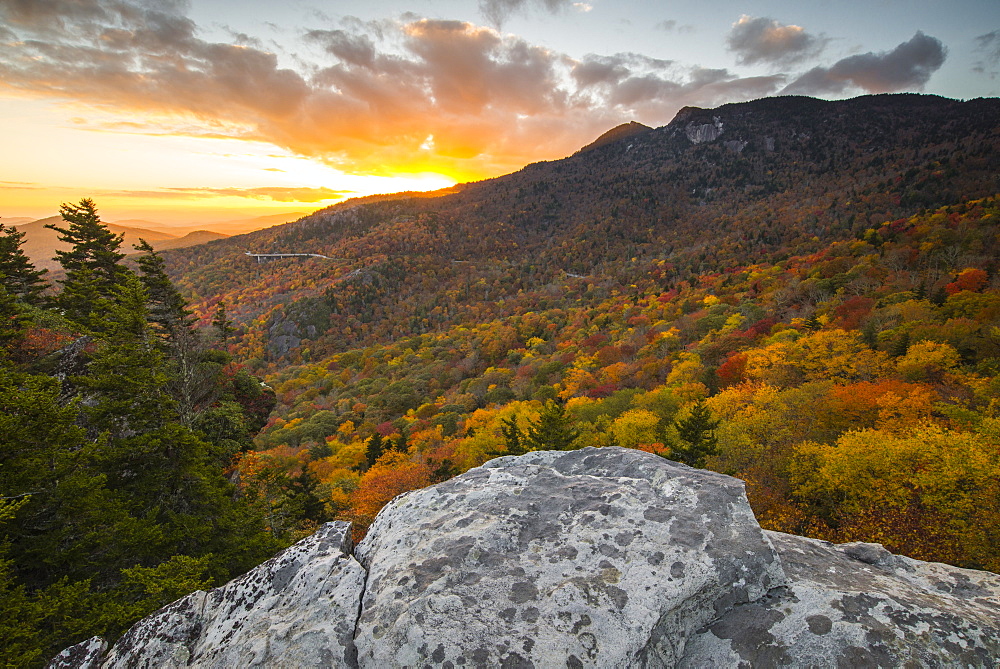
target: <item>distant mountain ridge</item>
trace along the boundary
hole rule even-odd
[[[188,247],[254,231],[295,220],[306,214],[299,212],[291,212],[198,225],[175,226],[139,219],[129,219],[106,223],[111,232],[125,234],[123,249],[126,253],[134,253],[132,247],[140,239],[145,239],[158,251]],[[53,258],[55,250],[68,250],[68,246],[58,241],[58,233],[45,227],[48,223],[61,226],[65,223],[59,214],[37,220],[25,217],[0,218],[0,223],[15,227],[26,234],[23,250],[37,268],[54,270],[60,267]]]
[[[40,269],[56,270],[61,267],[54,258],[55,250],[68,250],[71,246],[58,240],[59,233],[45,225],[53,224],[63,227],[66,223],[61,216],[52,216],[15,226],[18,231],[25,233],[22,249],[34,265]],[[224,234],[206,231],[192,232],[180,237],[165,232],[143,228],[123,226],[115,223],[107,223],[108,230],[116,234],[124,234],[124,240],[121,250],[127,254],[134,253],[133,245],[138,244],[140,239],[146,240],[157,250],[180,248],[226,238]]]

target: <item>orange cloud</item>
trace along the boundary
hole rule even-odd
[[[770,95],[787,82],[786,75],[742,78],[725,70],[687,67],[634,54],[572,58],[487,27],[456,21],[422,19],[399,23],[366,24],[355,19],[304,34],[305,41],[323,49],[323,61],[290,69],[251,38],[233,35],[236,45],[199,39],[196,25],[184,14],[181,2],[144,3],[137,0],[9,0],[0,5],[0,19],[7,43],[0,53],[0,86],[11,90],[78,101],[145,118],[122,119],[121,131],[148,131],[150,122],[159,125],[159,131],[263,140],[354,174],[383,175],[437,173],[459,180],[477,179],[513,170],[531,161],[565,156],[611,126],[632,118],[651,125],[665,124],[682,105],[709,105]],[[501,14],[534,5],[557,11],[570,3],[542,0],[483,3]]]
[[[352,191],[321,188],[293,187],[219,188],[168,188],[157,190],[135,190],[108,192],[104,194],[113,197],[130,197],[152,199],[162,198],[175,200],[180,196],[194,199],[224,197],[233,197],[281,202],[315,203],[341,199],[356,193]]]

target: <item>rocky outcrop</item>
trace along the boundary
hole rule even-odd
[[[569,452],[538,452],[497,459],[447,482],[398,497],[380,513],[365,539],[352,554],[347,524],[333,523],[241,578],[208,593],[196,592],[141,621],[107,652],[97,638],[67,650],[53,662],[65,667],[202,666],[484,667],[927,666],[994,666],[1000,656],[1000,576],[893,556],[876,543],[839,545],[761,530],[749,509],[741,482],[631,449],[585,449]]]
[[[752,604],[737,607],[715,621],[690,642],[683,667],[739,666],[748,661],[751,666],[926,667],[996,667],[1000,658],[1000,575],[969,570],[892,555],[879,544],[857,543],[834,545],[827,542],[774,532],[766,532],[788,577],[785,585]]]
[[[693,122],[687,124],[684,128],[685,135],[693,144],[697,144],[714,141],[722,135],[724,124],[720,117],[715,116],[711,123],[697,124]]]
[[[636,451],[590,449],[566,453],[544,452],[498,459],[451,481],[404,497],[380,514],[357,554],[370,571],[357,636],[359,657],[365,666],[421,666],[428,662],[484,666],[598,666],[673,665],[682,657],[686,640],[721,611],[756,600],[785,579],[773,551],[755,521],[737,480],[673,464]]]
[[[227,668],[240,667],[283,667],[358,666],[353,635],[365,578],[364,570],[351,554],[350,524],[335,521],[244,575],[210,592],[196,591],[135,624],[102,658],[100,640],[94,639],[64,651],[51,662],[49,667],[154,667],[166,669],[191,666]]]

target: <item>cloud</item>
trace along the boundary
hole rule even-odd
[[[781,64],[785,65],[800,62],[819,53],[826,44],[827,39],[808,34],[802,27],[794,25],[783,25],[771,18],[743,15],[733,26],[726,39],[728,49],[737,55],[737,62],[744,65],[752,65],[760,63]]]
[[[611,56],[604,56],[593,54],[589,54],[574,64],[571,73],[574,79],[580,87],[585,88],[600,85],[612,85],[617,84],[629,77],[642,73],[665,72],[673,65],[673,61],[650,58],[641,54],[631,53],[622,53]]]
[[[371,69],[375,66],[376,48],[370,38],[364,34],[352,34],[338,28],[337,30],[312,30],[305,34],[307,38],[322,45],[329,54],[345,63]]]
[[[18,40],[0,50],[0,88],[83,104],[113,113],[79,127],[97,132],[192,135],[265,141],[300,156],[315,158],[350,174],[381,175],[437,173],[461,180],[479,179],[517,169],[529,162],[565,156],[610,127],[629,120],[661,126],[685,105],[708,106],[772,95],[792,79],[784,74],[744,78],[729,70],[695,67],[634,53],[571,57],[488,27],[465,22],[409,17],[404,21],[331,20],[302,35],[302,53],[290,53],[293,69],[245,36],[231,36],[239,45],[202,40],[197,26],[184,15],[182,4],[156,0],[0,0],[0,23],[17,33]],[[889,54],[871,56],[888,71],[893,62],[915,60],[903,46]],[[843,67],[839,63],[825,73],[835,83]],[[865,80],[856,66],[848,83]],[[254,191],[264,197],[284,197],[277,192]]]
[[[227,188],[218,188],[199,187],[195,188],[168,188],[157,190],[134,190],[110,192],[104,195],[123,197],[175,199],[179,194],[192,198],[235,197],[258,200],[267,200],[279,202],[291,202],[314,203],[342,199],[356,192],[348,190],[334,190],[326,188],[291,187]]]
[[[654,28],[669,33],[690,33],[694,31],[694,26],[687,24],[680,24],[675,20],[665,20],[655,24]]]
[[[583,11],[589,11],[589,5],[569,0],[480,0],[479,9],[484,18],[492,25],[499,28],[514,14],[526,12],[529,8],[540,7],[551,13],[555,13],[573,7]]]
[[[589,55],[574,63],[571,74],[579,89],[592,95],[592,104],[630,111],[634,115],[655,115],[657,109],[670,109],[672,113],[683,106],[692,105],[702,106],[731,101],[757,98],[772,94],[786,82],[783,75],[741,78],[725,69],[713,69],[697,67],[683,67],[672,61],[657,59],[634,53],[623,53],[612,56]]]
[[[983,54],[982,60],[977,60],[972,69],[975,72],[988,75],[992,78],[996,77],[998,73],[996,65],[1000,65],[1000,30],[998,30],[975,37],[976,41],[975,51]]]
[[[839,94],[851,88],[861,89],[869,93],[885,93],[909,90],[921,90],[929,79],[943,64],[947,50],[939,40],[918,31],[909,41],[902,43],[890,52],[860,54],[843,59],[828,68],[816,67],[803,74],[785,88],[781,94]]]

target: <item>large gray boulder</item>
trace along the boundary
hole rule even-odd
[[[908,667],[996,667],[1000,661],[1000,575],[925,562],[891,554],[879,544],[853,543],[840,545],[776,532],[766,532],[779,556],[789,582],[755,603],[734,608],[691,641],[683,667],[767,666]]]
[[[367,666],[475,665],[480,666],[673,666],[683,656],[686,639],[725,610],[757,600],[786,580],[771,546],[756,523],[739,481],[711,472],[690,469],[638,451],[622,449],[589,449],[567,452],[537,452],[518,457],[503,457],[446,483],[409,494],[383,510],[358,549],[358,557],[370,572],[356,638],[361,661]]]
[[[398,497],[381,512],[363,542],[352,552],[346,523],[333,523],[241,578],[208,593],[195,592],[138,623],[108,651],[97,638],[66,650],[52,664],[67,667],[426,667],[548,667],[995,666],[1000,658],[1000,576],[893,556],[877,544],[840,545],[764,531],[755,522],[739,480],[673,463],[638,450],[589,448],[570,452],[539,452],[497,459],[447,482]]]

